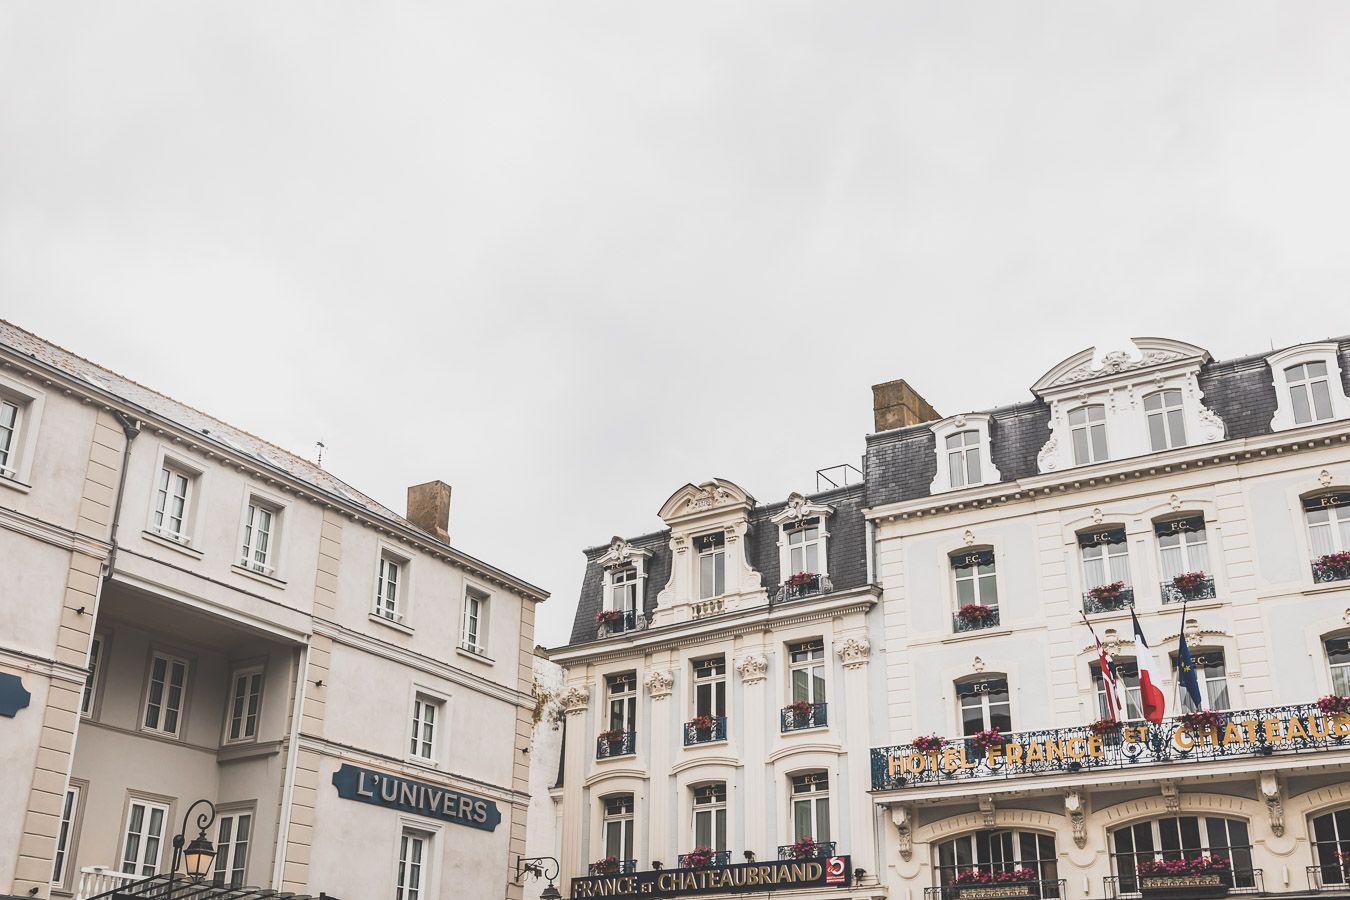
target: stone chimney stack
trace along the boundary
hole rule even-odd
[[[875,432],[881,432],[940,419],[940,414],[903,379],[873,385]]]
[[[412,524],[445,542],[449,543],[448,520],[452,490],[451,486],[441,481],[432,481],[409,487],[407,493],[407,510],[406,517]]]

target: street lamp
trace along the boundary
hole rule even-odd
[[[538,878],[547,878],[549,884],[541,891],[540,900],[562,900],[562,895],[555,885],[553,880],[559,875],[560,867],[558,860],[552,857],[524,858],[518,857],[516,865],[516,881],[521,881],[524,876],[532,876]]]
[[[180,864],[184,865],[186,874],[195,882],[201,883],[209,873],[216,854],[216,850],[206,835],[206,830],[215,820],[216,813],[213,803],[201,798],[190,806],[184,816],[182,830],[174,836],[172,845],[174,850],[170,879],[171,885],[178,872]],[[194,809],[204,803],[209,810],[198,815],[196,824],[200,835],[186,843],[186,833],[188,829],[188,821]]]

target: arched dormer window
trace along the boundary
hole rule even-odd
[[[1312,560],[1311,566],[1314,582],[1332,582],[1350,579],[1350,491],[1336,490],[1303,497],[1303,505]]]
[[[1268,356],[1267,361],[1270,366],[1277,399],[1277,410],[1271,422],[1272,432],[1338,419],[1350,418],[1350,403],[1342,384],[1337,342],[1321,342],[1298,346]]]
[[[604,573],[601,613],[596,617],[599,636],[645,628],[644,604],[646,579],[646,562],[652,556],[651,551],[635,547],[619,536],[614,536],[606,552],[596,560]]]
[[[984,414],[963,414],[939,421],[930,427],[935,439],[935,452],[937,456],[936,475],[930,487],[930,493],[938,493],[1000,482],[1002,473],[993,465],[990,437],[991,416]]]
[[[793,492],[782,509],[769,519],[779,530],[779,565],[781,584],[774,601],[779,602],[828,593],[833,589],[828,573],[828,520],[834,509],[828,505],[813,502],[800,493]]]
[[[1101,462],[1109,459],[1106,424],[1105,407],[1100,404],[1091,404],[1071,410],[1068,415],[1073,452],[1074,465],[1084,465]]]

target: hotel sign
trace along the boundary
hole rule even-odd
[[[908,745],[872,749],[872,790],[892,790],[911,785],[973,779],[1000,778],[1221,759],[1243,756],[1317,752],[1336,749],[1350,750],[1350,713],[1326,713],[1313,704],[1219,713],[1211,724],[1187,722],[1183,716],[1164,720],[1160,725],[1132,724],[1100,734],[1090,726],[1008,734],[1001,745],[978,748],[970,738],[950,739],[938,750],[920,750]]]
[[[722,894],[763,893],[779,890],[852,885],[852,871],[850,856],[839,856],[816,859],[738,864],[715,867],[687,868],[572,878],[571,899],[694,896]]]
[[[492,832],[501,821],[501,814],[494,801],[457,791],[344,763],[331,777],[340,797]]]

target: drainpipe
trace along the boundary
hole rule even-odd
[[[112,414],[120,424],[126,438],[118,487],[114,502],[114,508],[111,529],[110,550],[105,569],[104,581],[111,579],[115,565],[118,547],[118,533],[129,460],[133,441],[140,432],[140,421],[133,420],[118,410],[112,410]]]

